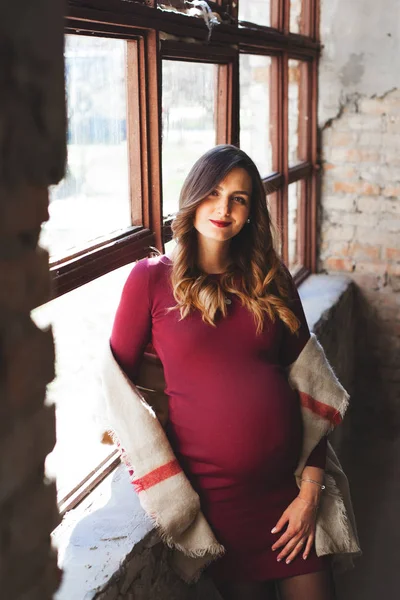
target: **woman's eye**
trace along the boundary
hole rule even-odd
[[[213,190],[210,195],[212,196],[216,196],[218,195],[218,191],[217,190]]]
[[[235,197],[234,199],[235,201],[240,203],[241,204],[246,204],[246,200],[242,197]]]

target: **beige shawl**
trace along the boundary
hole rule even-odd
[[[163,394],[165,385],[161,363],[148,356],[144,358],[136,386],[127,378],[108,347],[102,370],[105,407],[106,428],[111,431],[114,439],[122,449],[122,458],[130,470],[131,479],[143,508],[153,521],[163,540],[171,549],[173,567],[186,582],[196,581],[207,564],[224,553],[224,548],[219,544],[201,511],[199,499],[182,470],[175,457],[161,423],[166,421],[168,409],[168,398]],[[289,385],[299,392],[304,428],[303,450],[295,474],[298,484],[308,457],[321,438],[341,422],[348,405],[348,395],[335,376],[315,335],[311,334],[310,339],[295,362],[287,369]],[[347,479],[332,448],[328,442],[325,480],[326,488],[321,498],[316,527],[316,551],[319,556],[334,554],[334,564],[344,568],[350,565],[353,556],[360,554],[359,546]]]

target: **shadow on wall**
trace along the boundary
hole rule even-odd
[[[363,556],[355,562],[355,569],[337,578],[338,600],[353,600],[358,597],[367,600],[397,598],[400,586],[400,575],[398,565],[398,551],[400,544],[399,502],[400,496],[400,404],[396,402],[383,375],[385,373],[382,356],[394,361],[398,359],[396,348],[390,346],[390,336],[385,337],[385,348],[379,351],[379,343],[386,324],[380,321],[375,309],[368,303],[361,290],[357,288],[356,293],[357,320],[356,339],[356,388],[348,414],[349,423],[341,452],[341,459],[349,478]]]

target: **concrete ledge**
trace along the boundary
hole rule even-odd
[[[186,586],[168,568],[167,553],[139,503],[124,466],[120,466],[97,487],[77,508],[66,515],[63,521],[53,534],[54,541],[59,550],[59,562],[64,571],[63,583],[55,596],[55,600],[120,600],[124,598],[139,600],[216,600],[220,597],[208,579],[204,578],[195,586]],[[350,277],[334,275],[311,275],[299,288],[300,295],[310,329],[318,336],[337,375],[347,389],[351,389],[354,376],[354,358],[352,329],[354,322],[353,283]],[[341,441],[335,438],[334,445]]]

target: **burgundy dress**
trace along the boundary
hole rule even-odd
[[[292,563],[277,562],[277,553],[270,548],[279,536],[270,533],[283,512],[299,492],[293,474],[298,463],[302,440],[302,424],[298,394],[289,386],[284,368],[295,360],[310,336],[299,296],[293,283],[291,307],[301,322],[300,336],[292,335],[279,318],[273,324],[266,315],[263,332],[257,336],[253,315],[233,296],[228,307],[228,317],[218,319],[216,328],[204,323],[198,310],[181,321],[179,311],[165,311],[175,305],[170,283],[171,260],[164,256],[141,260],[134,267],[125,285],[117,312],[111,338],[111,346],[117,362],[134,382],[142,353],[148,344],[152,343],[163,364],[169,400],[169,423],[167,432],[177,457],[195,489],[200,495],[202,509],[218,540],[226,549],[226,554],[208,568],[214,578],[243,581],[264,581],[317,571],[326,568],[328,560],[316,557],[314,549],[306,561],[299,555]],[[326,444],[325,437],[311,455],[307,465],[324,468]]]

